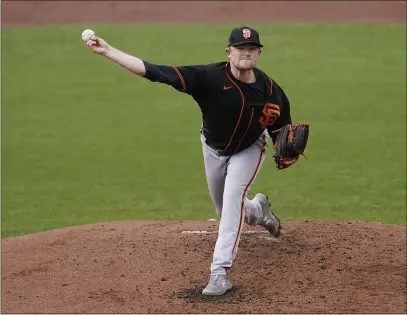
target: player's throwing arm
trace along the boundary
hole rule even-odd
[[[127,70],[131,72],[140,76],[144,76],[146,71],[144,64],[142,60],[138,58],[125,53],[116,49],[109,45],[106,41],[101,38],[96,36],[93,30],[88,29],[83,31],[82,35],[82,39],[93,52],[97,54],[102,55],[113,61],[117,63]]]

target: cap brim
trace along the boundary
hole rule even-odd
[[[259,47],[264,47],[263,45],[257,42],[251,41],[246,41],[248,40],[240,42],[230,45],[232,47],[233,47],[245,44],[253,44]]]

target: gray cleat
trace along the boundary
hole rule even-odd
[[[213,276],[212,275],[208,284],[202,292],[203,295],[222,295],[228,291],[232,289],[232,283],[229,275],[214,275]]]
[[[271,211],[270,207],[270,203],[267,196],[263,194],[259,193],[257,194],[256,194],[255,198],[259,199],[259,201],[261,205],[264,212],[264,214],[261,222],[259,225],[264,227],[267,230],[275,237],[279,237],[280,235],[281,229],[281,225],[280,221],[275,214]]]

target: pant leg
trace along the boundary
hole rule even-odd
[[[211,274],[225,274],[227,269],[231,267],[233,261],[237,254],[241,231],[245,220],[245,202],[247,210],[252,209],[255,205],[248,202],[246,197],[253,183],[263,164],[266,154],[268,137],[264,133],[252,146],[230,157],[227,170],[223,198],[222,216],[220,221],[218,237],[215,247],[211,269]]]
[[[206,176],[209,190],[211,197],[217,213],[220,217],[222,215],[223,197],[227,166],[228,158],[219,156],[214,149],[210,148],[205,142],[204,136],[202,134],[201,138]]]

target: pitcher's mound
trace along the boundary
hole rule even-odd
[[[146,222],[127,222],[102,223],[57,230],[2,240],[2,312],[7,313],[361,313],[406,313],[406,228],[376,223],[357,222],[293,221],[283,222],[283,235],[275,240],[261,229],[245,226],[236,260],[231,273],[234,288],[223,297],[205,297],[200,294],[208,280],[210,263],[217,235],[218,222],[186,221],[166,221]]]

